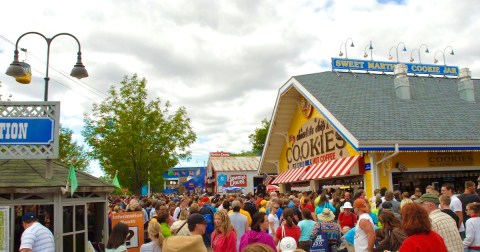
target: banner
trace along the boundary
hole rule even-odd
[[[131,212],[117,213],[112,215],[112,229],[117,223],[122,222],[129,226],[129,233],[127,237],[126,245],[129,252],[139,252],[141,246],[144,242],[144,214],[142,210],[138,212]]]

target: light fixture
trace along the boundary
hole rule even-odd
[[[414,60],[413,56],[413,52],[416,51],[418,52],[418,55],[419,63],[422,64],[421,59],[421,55],[420,51],[423,46],[427,47],[426,48],[425,53],[429,53],[428,46],[425,44],[421,44],[418,49],[413,49],[411,52],[410,62],[413,62]]]
[[[350,39],[351,42],[350,47],[354,47],[353,39],[349,38],[345,41],[347,42],[342,42],[340,46],[340,50],[339,55],[340,57],[343,56],[342,47],[343,45],[345,49],[345,58],[348,59],[347,44]]]
[[[396,46],[392,46],[389,51],[389,55],[388,59],[391,60],[393,59],[392,52],[391,54],[392,49],[394,49],[395,47],[397,59],[397,63],[399,63],[398,48],[401,44],[402,45],[404,46],[402,50],[403,51],[407,51],[406,47],[404,43],[405,42],[401,42]]]
[[[77,61],[72,70],[70,74],[73,77],[80,79],[85,78],[89,76],[87,71],[85,67],[82,62],[81,57],[81,52],[78,52],[77,55]]]
[[[6,75],[11,76],[15,78],[19,77],[23,77],[27,75],[26,74],[25,70],[21,64],[18,60],[18,54],[19,54],[18,50],[15,50],[14,53],[14,59],[10,65],[7,69],[5,73]]]
[[[439,50],[435,53],[434,58],[434,64],[438,63],[438,59],[436,57],[437,53],[442,53],[444,62],[445,67],[446,66],[446,62],[445,53],[448,48],[452,49],[451,50],[450,55],[455,55],[453,49],[453,47],[451,46],[447,46],[443,51]]]
[[[369,44],[370,45],[366,45],[364,51],[364,56],[362,57],[366,58],[368,57],[367,50],[367,46],[370,51],[371,59],[373,62],[373,48],[371,40]]]

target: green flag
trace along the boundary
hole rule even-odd
[[[73,193],[77,190],[78,186],[75,170],[73,165],[71,165],[70,168],[67,181],[70,185],[71,189],[71,196],[73,196]]]
[[[113,181],[113,185],[114,185],[120,189],[122,189],[119,182],[117,175],[117,173],[116,171]]]

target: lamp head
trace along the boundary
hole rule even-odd
[[[343,56],[343,52],[340,51],[339,54],[340,57]]]
[[[77,61],[72,70],[70,74],[73,77],[80,79],[84,78],[89,76],[87,71],[81,60],[81,52],[78,52],[77,55]]]
[[[454,53],[453,48],[450,54],[450,55],[454,55]]]
[[[410,62],[413,62],[414,60],[414,58],[412,56],[410,59]]]
[[[15,50],[14,53],[14,59],[10,65],[5,73],[6,74],[15,78],[19,77],[23,77],[27,75],[22,65],[18,60],[18,54],[19,54],[18,50]]]
[[[369,55],[365,52],[363,56],[365,58],[369,57],[367,56]]]
[[[403,51],[407,51],[406,47],[404,45]]]
[[[438,61],[435,57],[434,60],[434,64],[438,63]]]
[[[354,47],[354,45],[353,40],[350,46],[350,47]]]
[[[391,56],[390,54],[388,57],[389,60],[392,60],[393,58],[392,54]]]
[[[373,50],[373,47],[370,43],[369,50]]]
[[[428,47],[427,49],[426,47],[425,53],[429,53]]]

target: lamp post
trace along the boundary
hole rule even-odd
[[[397,46],[392,46],[389,51],[389,55],[388,59],[391,60],[393,59],[393,56],[391,55],[391,51],[394,47],[396,50],[397,63],[399,63],[398,48],[402,43],[404,47],[402,50],[403,51],[407,51],[406,47],[405,46],[404,42],[400,42]]]
[[[454,52],[452,47],[451,46],[447,46],[443,51],[443,52],[440,50],[437,51],[434,56],[434,64],[438,63],[438,60],[436,58],[437,53],[439,53],[439,52],[443,54],[444,65],[446,66],[446,62],[445,53],[448,48],[452,49],[451,50],[450,55],[454,55]]]
[[[370,44],[365,46],[364,53],[364,58],[367,58],[368,57],[367,50],[367,46],[370,51],[371,61],[373,61],[373,48],[372,43],[370,40]]]
[[[413,49],[411,52],[410,62],[413,62],[414,60],[413,56],[413,52],[416,51],[418,52],[418,57],[420,65],[421,63],[421,55],[420,51],[423,45],[424,47],[425,45],[426,51],[425,49],[425,53],[429,53],[429,50],[427,45],[425,44],[421,44],[419,48],[417,49]]]
[[[49,78],[49,64],[50,46],[52,41],[57,37],[63,35],[69,36],[75,39],[78,45],[77,61],[72,70],[70,75],[79,79],[83,78],[88,77],[88,73],[83,64],[81,58],[81,48],[80,43],[77,38],[73,35],[69,33],[60,33],[55,35],[51,38],[48,38],[42,34],[38,32],[28,32],[23,34],[17,39],[15,47],[14,56],[14,60],[7,69],[6,74],[16,78],[25,76],[26,74],[25,70],[21,64],[18,60],[18,53],[19,55],[18,46],[20,39],[23,37],[30,34],[35,34],[40,36],[44,38],[47,44],[46,74],[44,78],[45,82],[44,101],[48,101],[48,88]]]
[[[347,48],[347,44],[350,39],[351,43],[350,47],[354,47],[354,44],[352,38],[349,38],[345,41],[347,42],[342,42],[340,46],[340,50],[339,55],[340,57],[343,56],[342,47],[343,45],[345,48],[345,58],[348,59]]]

